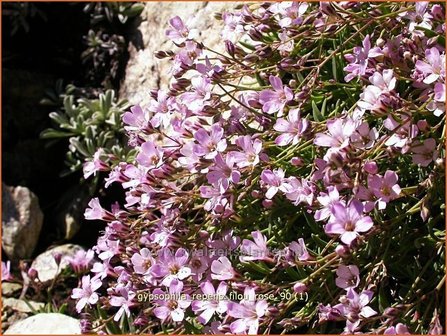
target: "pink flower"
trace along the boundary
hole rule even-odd
[[[151,125],[154,127],[159,127],[161,124],[164,128],[168,126],[170,122],[170,114],[169,112],[172,107],[170,106],[174,105],[175,101],[173,97],[169,97],[165,91],[159,90],[157,93],[157,100],[152,100],[150,104],[149,111],[153,112],[154,114],[150,121]]]
[[[76,305],[76,309],[79,314],[86,304],[95,304],[99,298],[97,293],[94,292],[101,287],[102,283],[100,279],[96,277],[90,279],[90,274],[82,277],[82,288],[74,288],[72,292],[71,298],[79,300]]]
[[[174,43],[179,44],[183,43],[185,40],[194,38],[196,34],[195,30],[190,31],[179,16],[175,16],[169,20],[169,24],[174,29],[170,29],[166,30],[166,36],[174,42]]]
[[[337,148],[341,149],[347,147],[349,144],[349,139],[351,135],[352,135],[356,128],[356,123],[350,118],[348,117],[344,119],[338,118],[327,121],[327,128],[330,134],[318,133],[316,134],[314,142],[317,146]]]
[[[95,262],[92,267],[91,272],[96,274],[95,277],[96,278],[103,279],[107,277],[109,272],[109,266],[106,261],[102,263],[100,262]]]
[[[238,334],[245,333],[248,329],[248,334],[254,335],[257,334],[260,319],[266,314],[268,308],[268,304],[266,300],[256,301],[255,289],[248,287],[246,287],[244,291],[244,299],[239,303],[230,302],[228,305],[228,315],[236,319],[236,321],[232,322],[230,326],[231,333]]]
[[[278,111],[278,117],[282,116],[285,105],[289,102],[293,100],[294,95],[291,89],[286,86],[283,86],[281,79],[278,77],[270,75],[269,79],[270,83],[274,90],[267,89],[260,92],[259,98],[259,102],[263,105],[262,109],[265,113],[272,114]]]
[[[358,148],[365,149],[372,148],[379,136],[379,133],[375,127],[370,129],[368,122],[362,122],[351,136],[350,140],[352,145]]]
[[[435,161],[438,156],[438,150],[436,150],[436,142],[434,138],[425,139],[423,143],[419,142],[415,144],[412,148],[412,152],[414,153],[412,157],[414,163],[426,167],[433,161]]]
[[[348,288],[346,296],[343,296],[339,301],[344,302],[336,305],[333,307],[342,313],[347,319],[347,332],[352,334],[356,330],[359,325],[362,318],[368,318],[377,314],[378,313],[368,306],[368,303],[372,300],[373,292],[368,290],[364,290],[360,295],[356,293],[353,288]]]
[[[384,331],[384,334],[397,335],[411,334],[410,333],[407,327],[407,326],[401,323],[397,323],[396,326],[392,326],[388,328]]]
[[[290,243],[288,247],[285,248],[285,257],[287,261],[288,261],[290,265],[296,265],[296,262],[299,261],[301,262],[306,261],[310,259],[310,256],[308,252],[303,238],[299,238],[298,241],[294,241]]]
[[[8,281],[12,279],[12,276],[10,272],[10,261],[7,261],[6,263],[2,261],[1,264],[1,281]]]
[[[183,104],[187,105],[188,109],[197,114],[201,112],[205,106],[209,105],[209,101],[211,97],[211,91],[212,87],[210,79],[201,76],[199,77],[195,77],[191,79],[191,84],[194,90],[184,93],[179,97]]]
[[[384,178],[380,175],[368,175],[368,186],[370,190],[377,199],[378,206],[379,210],[385,209],[388,202],[398,197],[401,191],[401,187],[397,184],[398,176],[394,171],[388,170],[385,173]]]
[[[328,193],[321,193],[319,197],[317,197],[318,202],[323,206],[323,208],[319,210],[316,211],[314,217],[317,221],[321,221],[326,219],[329,218],[332,213],[333,209],[333,205],[334,205],[340,202],[340,198],[339,193],[336,187],[332,186],[327,187]]]
[[[86,251],[82,250],[77,251],[75,255],[73,257],[69,256],[65,257],[65,260],[69,263],[71,267],[75,272],[79,274],[89,270],[92,259],[93,261],[94,255],[94,251],[90,249],[90,250]]]
[[[139,105],[136,105],[130,108],[130,112],[125,112],[123,115],[122,119],[124,123],[128,125],[123,127],[128,131],[142,131],[147,128],[147,127],[149,123],[149,119],[146,111]]]
[[[303,20],[303,15],[309,7],[309,4],[305,2],[278,2],[269,7],[271,11],[276,14],[280,14],[282,18],[277,22],[282,28],[291,26],[292,25],[297,26],[301,24]]]
[[[336,285],[341,288],[345,289],[354,288],[358,286],[360,281],[359,272],[359,268],[355,265],[339,265],[339,266],[336,272],[337,276],[336,281]]]
[[[428,84],[434,83],[436,81],[441,77],[445,79],[445,55],[443,54],[441,55],[439,51],[435,46],[425,51],[426,62],[420,60],[416,61],[415,66],[416,70],[422,73],[424,77],[423,83]]]
[[[420,27],[432,30],[432,26],[431,22],[433,18],[427,10],[429,2],[415,2],[415,11],[404,13],[404,17],[410,20],[408,28],[410,32],[416,31],[417,27]]]
[[[286,192],[285,181],[284,177],[285,175],[284,171],[280,168],[272,170],[268,169],[264,170],[261,174],[261,181],[268,187],[267,191],[265,195],[267,199],[272,199],[279,190]]]
[[[244,151],[242,152],[230,151],[229,156],[233,158],[233,159],[239,168],[242,168],[250,166],[254,166],[258,164],[260,160],[260,154],[262,150],[262,141],[258,139],[254,139],[249,135],[244,135],[246,136],[241,136],[236,139],[236,144]]]
[[[201,313],[198,317],[198,321],[203,324],[207,324],[215,313],[222,314],[227,311],[227,307],[228,301],[225,299],[228,288],[228,285],[224,282],[220,282],[216,290],[215,291],[214,287],[211,282],[207,281],[200,284],[200,289],[204,295],[203,299],[194,301],[192,304],[192,309],[196,314]]]
[[[295,206],[301,203],[306,203],[311,206],[314,198],[314,195],[312,186],[308,180],[301,178],[300,179],[293,176],[286,179],[286,181],[283,186],[284,188],[284,192],[287,198],[292,201]]]
[[[393,70],[391,69],[385,69],[382,73],[378,72],[376,72],[371,76],[369,78],[371,84],[381,90],[381,92],[389,92],[393,90],[394,90],[396,83],[396,79],[394,76]]]
[[[325,232],[328,234],[339,234],[342,242],[349,245],[356,239],[359,234],[370,230],[373,225],[372,219],[368,216],[363,216],[363,204],[356,200],[352,200],[348,207],[347,207],[340,203],[333,205],[332,210],[332,214],[328,222],[325,227]]]
[[[241,173],[233,168],[235,162],[233,158],[229,155],[225,156],[225,161],[221,154],[218,154],[214,159],[214,164],[210,168],[210,172],[206,175],[208,182],[218,188],[223,195],[230,186],[230,182],[237,184],[240,180]]]
[[[203,156],[206,159],[213,159],[219,152],[223,152],[227,147],[227,143],[225,138],[223,138],[224,130],[220,125],[216,123],[211,126],[211,130],[209,134],[204,128],[199,129],[194,135],[195,140],[199,143],[194,145],[193,150],[194,154],[201,157]]]
[[[102,220],[106,218],[108,212],[101,207],[100,203],[98,198],[93,198],[88,204],[89,208],[85,209],[84,215],[87,220]]]
[[[236,273],[231,264],[231,263],[227,257],[223,256],[212,262],[211,266],[211,270],[212,272],[211,277],[212,279],[224,281],[233,279],[235,277]]]
[[[205,255],[205,250],[199,250],[194,252],[191,258],[189,265],[191,269],[192,278],[199,283],[203,277],[204,273],[208,270],[209,266],[209,257]]]
[[[345,57],[350,64],[345,67],[344,70],[350,73],[345,76],[345,81],[348,82],[355,78],[359,76],[365,75],[368,68],[368,63],[370,58],[374,58],[379,56],[383,54],[380,48],[376,47],[371,49],[370,37],[368,34],[362,42],[363,47],[355,47],[353,50],[353,54],[346,54]]]
[[[145,167],[150,169],[160,167],[163,163],[163,150],[157,146],[151,141],[147,141],[141,145],[140,153],[137,155],[136,160],[139,164]]]
[[[97,171],[108,171],[109,169],[108,165],[103,161],[102,161],[100,157],[104,154],[104,150],[100,147],[94,154],[93,159],[84,163],[83,168],[84,179],[87,179],[92,175],[96,176]]]
[[[191,305],[191,301],[189,295],[182,293],[183,287],[184,286],[182,282],[176,279],[175,279],[169,284],[168,294],[157,288],[153,291],[153,295],[161,297],[161,299],[156,299],[155,303],[160,305],[153,310],[155,316],[163,321],[170,317],[175,322],[179,322],[183,321],[185,313],[184,314],[185,309]]]
[[[238,13],[223,12],[222,17],[224,23],[224,26],[221,33],[223,40],[228,40],[234,43],[238,40],[240,36],[244,33],[244,28],[243,26],[242,15]]]
[[[251,234],[255,242],[249,241],[251,240],[244,239],[240,247],[241,250],[244,255],[240,256],[240,260],[244,262],[248,261],[259,260],[268,260],[271,258],[269,257],[270,253],[267,244],[267,240],[265,236],[259,231],[253,231]]]
[[[146,248],[142,248],[139,253],[135,253],[131,258],[131,260],[135,273],[140,274],[149,274],[150,272],[151,267],[156,263],[155,259],[152,257],[151,252],[150,250]]]
[[[300,118],[300,114],[299,109],[293,109],[289,111],[287,119],[281,118],[278,119],[273,127],[277,131],[283,133],[275,139],[275,143],[280,146],[284,146],[289,144],[296,145],[299,141],[302,135],[308,127],[308,120]]]
[[[210,211],[215,215],[221,215],[226,219],[234,213],[233,207],[234,197],[233,195],[221,195],[220,190],[213,187],[207,186],[201,186],[199,187],[201,197],[209,200],[205,203],[204,208],[206,211]]]
[[[183,280],[191,275],[191,269],[186,266],[189,258],[188,252],[183,248],[178,248],[174,256],[170,249],[165,248],[160,251],[158,259],[156,264],[152,266],[152,273],[157,277],[164,277],[162,285],[168,286],[174,279]]]
[[[130,307],[134,305],[133,299],[136,295],[136,293],[130,289],[130,283],[126,286],[120,286],[117,290],[119,296],[113,294],[110,299],[110,305],[116,307],[120,307],[114,317],[114,321],[119,321],[125,312],[128,318],[131,314],[130,311]]]

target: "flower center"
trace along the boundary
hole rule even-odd
[[[172,275],[173,274],[177,274],[180,269],[179,265],[175,264],[173,265],[172,265],[169,269]]]
[[[168,306],[171,310],[175,310],[178,306],[178,305],[177,301],[171,300],[170,302],[169,300]]]
[[[201,267],[202,265],[201,261],[199,259],[195,259],[192,263],[192,266],[197,269]]]
[[[387,186],[385,186],[381,188],[381,193],[386,196],[390,196],[391,192],[390,188]]]
[[[355,227],[355,224],[350,220],[346,223],[345,228],[345,230],[348,231],[354,231]]]

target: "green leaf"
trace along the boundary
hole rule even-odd
[[[184,320],[183,323],[185,327],[186,334],[202,334],[202,330],[201,330],[196,327],[191,323],[186,320]]]
[[[250,50],[254,51],[256,50],[255,47],[248,43],[241,41],[239,41],[239,45],[240,44],[244,47]]]
[[[49,117],[60,125],[62,124],[66,124],[70,121],[68,119],[65,115],[55,112],[51,112],[49,115]]]
[[[324,120],[323,116],[320,111],[315,102],[316,101],[312,101],[312,109],[313,117],[315,121],[320,122]]]
[[[338,81],[337,72],[337,66],[335,57],[333,57],[331,61],[332,61],[332,71],[333,79],[337,81]]]
[[[76,135],[73,133],[55,130],[53,129],[47,129],[43,131],[42,131],[40,135],[41,138],[43,139],[62,138],[70,137]]]
[[[132,6],[124,11],[124,15],[131,18],[137,16],[141,14],[144,9],[144,4],[138,3],[134,3],[136,4],[132,4]]]

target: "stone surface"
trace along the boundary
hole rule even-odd
[[[60,335],[75,334],[81,334],[80,322],[76,319],[62,314],[54,313],[45,313],[41,314],[38,314],[27,318],[21,321],[15,323],[6,330],[5,335],[20,334],[56,334]]]
[[[36,257],[36,259],[32,263],[30,267],[36,269],[38,273],[38,277],[41,282],[46,282],[51,280],[55,278],[62,270],[68,266],[68,262],[63,258],[66,256],[72,256],[78,251],[83,249],[81,246],[72,244],[65,244],[53,248],[48,250]],[[62,254],[62,259],[59,268],[54,259],[53,255],[57,253]]]
[[[25,259],[31,257],[38,240],[43,221],[43,214],[40,208],[38,198],[28,188],[19,186],[17,187],[9,187],[2,183],[2,246],[5,253],[11,261],[16,262],[20,259]]]
[[[146,104],[149,100],[149,90],[159,88],[166,88],[170,78],[169,72],[170,64],[168,60],[164,59],[160,60],[155,57],[154,53],[160,50],[169,50],[177,48],[164,34],[169,27],[169,19],[177,15],[185,22],[191,19],[190,27],[198,30],[199,34],[198,41],[202,42],[207,46],[217,51],[223,51],[223,42],[220,36],[222,22],[215,19],[213,14],[234,8],[237,3],[231,2],[185,2],[181,3],[173,2],[147,2],[141,15],[142,21],[134,33],[133,41],[129,45],[129,52],[130,56],[126,70],[125,78],[121,86],[120,97],[128,99],[133,104],[139,103]]]
[[[30,313],[39,309],[43,308],[45,304],[40,302],[30,301],[28,299],[28,305],[24,300],[12,298],[4,298],[2,301],[2,306],[5,307],[9,307],[18,312],[25,313]]]
[[[22,289],[22,285],[18,283],[2,282],[1,285],[2,296],[11,296],[16,293],[20,291]]]

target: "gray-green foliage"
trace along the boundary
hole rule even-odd
[[[67,138],[69,142],[68,150],[66,156],[66,164],[70,170],[64,174],[76,171],[82,168],[83,163],[93,158],[94,154],[99,148],[103,149],[105,154],[112,154],[111,158],[115,158],[119,160],[127,161],[132,154],[129,150],[124,135],[124,131],[121,118],[123,113],[129,106],[127,100],[118,100],[113,90],[108,90],[104,93],[101,93],[97,99],[88,99],[82,97],[76,100],[69,87],[67,90],[68,94],[63,95],[63,105],[58,112],[51,112],[49,116],[55,123],[55,127],[44,130],[40,136],[45,139],[60,139]]]

